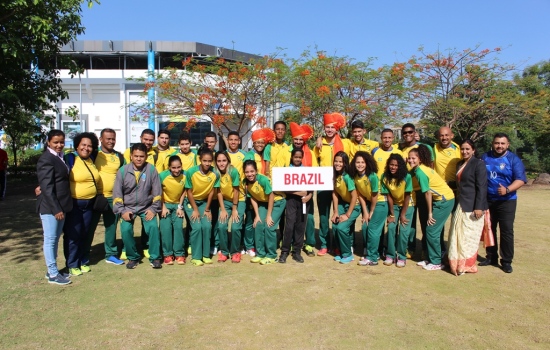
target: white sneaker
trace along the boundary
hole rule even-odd
[[[247,251],[243,249],[242,251],[241,249],[241,255],[245,255],[247,252]]]
[[[351,252],[353,255],[354,251],[354,249],[352,246],[351,248]],[[366,255],[366,254],[365,253],[365,255]]]
[[[210,254],[212,256],[216,255],[218,251],[217,247],[213,247],[212,249],[211,247]]]
[[[423,265],[423,269],[431,271],[438,270],[444,269],[442,268],[445,267],[441,264],[432,264],[430,263],[424,266]]]
[[[251,257],[255,257],[256,255],[255,249],[253,248],[248,250],[247,249],[246,254],[247,254]]]
[[[426,260],[422,260],[424,261],[417,262],[416,265],[419,266],[424,267],[430,263]]]

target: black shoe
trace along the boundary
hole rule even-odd
[[[295,254],[292,256],[293,260],[294,260],[299,263],[304,263],[304,261],[303,257],[299,254]]]
[[[158,260],[154,260],[149,264],[151,265],[153,269],[158,269],[162,268],[162,264],[161,264],[160,260],[156,259]]]
[[[501,269],[506,273],[512,273],[513,271],[513,269],[510,263],[503,263]]]
[[[139,263],[139,260],[129,260],[127,264],[126,265],[127,269],[135,269]]]
[[[490,266],[490,265],[494,266],[498,266],[498,259],[493,259],[489,257],[486,258],[486,259],[478,264],[478,266]]]
[[[286,260],[289,254],[286,252],[282,252],[278,260],[279,263],[286,263]]]

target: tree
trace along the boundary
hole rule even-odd
[[[54,103],[68,96],[61,88],[61,81],[58,76],[58,66],[69,67],[74,74],[79,68],[66,56],[59,55],[60,48],[84,32],[84,28],[81,24],[81,4],[86,3],[91,7],[94,2],[100,3],[96,0],[8,0],[0,2],[0,59],[2,63],[0,67],[0,128],[5,128],[10,122],[13,128],[23,124],[13,121],[24,113],[30,113],[40,120],[44,119],[45,111],[55,109]],[[31,69],[31,65],[40,68],[39,73]]]
[[[514,70],[514,66],[499,63],[495,56],[501,48],[479,50],[476,46],[475,49],[438,51],[432,54],[426,53],[421,47],[419,56],[412,57],[408,63],[411,69],[417,73],[411,79],[411,94],[414,99],[413,112],[421,116],[422,122],[428,127],[428,131],[434,131],[443,125],[449,126],[460,139],[470,138],[475,141],[484,138],[488,127],[508,126],[528,122],[539,112],[537,99],[521,92],[521,82],[516,79],[509,79],[508,75]]]
[[[9,143],[13,156],[13,166],[18,167],[18,150],[23,150],[40,140],[41,130],[39,124],[37,124],[36,119],[33,115],[22,110],[19,110],[12,118],[6,119],[5,130],[6,133],[9,138]]]
[[[187,129],[193,127],[199,120],[211,122],[219,133],[225,131],[236,131],[244,138],[256,125],[265,126],[267,122],[267,116],[282,108],[281,96],[286,80],[286,67],[281,59],[267,56],[250,62],[235,62],[222,59],[215,59],[199,60],[189,57],[182,60],[182,69],[171,68],[160,73],[156,76],[154,83],[145,82],[144,95],[151,87],[155,89],[159,101],[155,106],[155,116],[188,116]],[[149,115],[149,106],[141,104],[138,108],[138,114]],[[135,79],[143,82],[143,79]]]
[[[378,68],[373,68],[371,59],[365,62],[357,62],[347,57],[327,56],[325,52],[319,51],[312,55],[310,51],[305,51],[300,58],[290,62],[290,85],[286,97],[286,101],[299,111],[301,118],[312,125],[317,132],[321,132],[323,114],[330,112],[340,112],[347,117],[348,125],[357,119],[362,120],[369,130],[391,123],[404,116],[404,94],[406,90],[403,84],[407,73],[405,64],[396,63],[392,66],[385,66]]]

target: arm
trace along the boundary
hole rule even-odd
[[[188,188],[187,193],[188,200],[193,209],[193,212],[190,218],[190,220],[194,222],[200,220],[200,214],[193,195],[192,190],[191,188]]]
[[[251,203],[254,211],[255,217],[253,223],[253,227],[255,228],[258,222],[262,222],[260,217],[259,214],[258,204],[256,200],[252,197],[251,199]]]
[[[311,191],[309,192],[305,192],[307,193],[306,195],[302,197],[302,203],[307,203],[310,199],[311,201],[312,195],[313,197],[313,192]]]
[[[273,208],[274,202],[274,194],[272,191],[269,195],[268,202],[268,206],[266,218],[266,222],[269,227],[273,226],[274,225],[274,221],[273,221],[271,216]]]
[[[214,198],[214,193],[218,190],[214,188],[209,194],[207,200],[206,206],[205,207],[203,216],[204,216],[210,221],[212,221],[212,215],[210,210],[210,206],[212,202],[213,196]]]
[[[233,190],[232,207],[231,220],[236,223],[240,222],[239,214],[238,214],[239,194],[239,187],[234,185]]]
[[[55,187],[55,172],[53,163],[49,161],[44,157],[40,157],[37,164],[37,173],[39,184],[40,189],[41,188],[41,193],[42,199],[46,204],[52,211],[57,220],[62,220],[64,217],[63,211],[61,206],[54,191]]]
[[[217,199],[219,203],[220,210],[219,215],[219,220],[222,224],[223,223],[227,222],[228,216],[228,214],[225,208],[224,200],[223,199],[223,195],[220,190],[217,190]]]
[[[355,203],[357,202],[357,191],[355,190],[353,190],[349,193],[351,194],[351,198],[349,207],[346,213],[342,215],[340,215],[339,220],[339,222],[342,222],[348,220],[352,213],[355,207]]]
[[[185,196],[186,192],[185,189],[180,197],[177,212],[177,216],[181,218],[185,217],[184,216],[184,212],[182,208],[183,208],[183,203]]]
[[[154,171],[150,171],[151,187],[151,193],[153,197],[152,203],[150,207],[146,210],[145,215],[145,220],[148,221],[152,220],[156,215],[158,213],[162,211],[161,201],[162,195],[162,187],[159,176],[157,171],[153,170]],[[149,166],[146,166],[142,171],[149,171]]]
[[[387,195],[387,200],[389,215],[388,213],[387,222],[388,224],[391,223],[395,222],[395,218],[394,205],[393,197],[391,195]]]
[[[475,200],[473,210],[474,208],[474,216],[478,219],[483,216],[483,212],[488,206],[486,196],[487,198],[487,176],[486,167],[483,161],[477,161],[476,167],[474,175],[475,187]]]
[[[432,214],[433,209],[432,204],[432,194],[429,190],[424,193],[426,200],[428,212],[428,219],[427,224],[430,226],[434,224],[435,224],[436,220],[433,218]]]
[[[369,219],[370,219],[366,204],[366,200],[365,199],[360,193],[358,197],[362,210],[362,222],[364,223],[368,223]]]
[[[378,192],[372,192],[372,194],[370,210],[369,220],[371,219],[374,213],[376,206],[377,202]]]
[[[339,215],[338,214],[338,195],[333,191],[332,195],[333,201],[333,217],[332,215],[331,220],[333,223],[337,223]]]
[[[408,209],[410,201],[411,193],[409,192],[405,192],[404,199],[404,204],[401,210],[401,212],[399,220],[402,226],[403,225],[404,226],[408,224],[409,220],[406,219],[406,213]],[[388,200],[389,198],[391,196],[388,196]]]

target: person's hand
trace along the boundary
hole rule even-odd
[[[409,222],[410,221],[406,219],[405,215],[400,215],[400,216],[399,220],[402,226],[406,226]]]
[[[323,140],[321,136],[319,136],[316,141],[316,147],[319,149],[321,149],[323,144],[322,140],[323,142]]]
[[[271,227],[275,224],[274,221],[273,221],[271,216],[270,215],[266,217],[266,222],[269,227]]]
[[[40,186],[37,186],[35,189],[35,195],[38,196],[41,194],[41,190]]]
[[[331,218],[331,220],[333,223],[337,223],[338,221],[339,216],[338,215],[336,212]]]
[[[428,218],[427,225],[430,226],[434,225],[436,222],[436,221],[433,217],[431,213],[430,213]]]
[[[240,221],[239,215],[237,210],[232,210],[231,219],[233,223],[239,223]]]
[[[205,211],[203,215],[205,217],[209,220],[207,221],[212,221],[212,216],[211,211]]]
[[[132,220],[132,216],[133,216],[132,212],[127,211],[127,212],[122,213],[122,215],[121,216],[124,221],[130,222]]]
[[[473,214],[476,219],[480,219],[483,215],[483,211],[481,210],[474,210]]]
[[[190,219],[192,222],[196,222],[200,221],[200,214],[198,210],[193,210],[193,212],[190,218]]]
[[[155,216],[156,215],[152,210],[148,209],[145,213],[145,220],[148,221],[152,220]]]
[[[349,218],[349,216],[345,213],[343,214],[338,217],[339,221],[340,222],[344,222],[348,220]]]
[[[257,223],[262,223],[262,222],[259,217],[255,217],[254,221],[253,222],[253,228],[256,228]]]
[[[60,212],[54,215],[54,217],[57,218],[55,219],[59,221],[64,219],[65,217],[63,212]]]
[[[224,209],[221,210],[219,217],[219,222],[224,223],[226,223],[228,219],[228,215],[229,216],[226,210]]]
[[[394,223],[395,221],[395,216],[389,216],[387,217],[387,221],[388,225],[390,223]]]
[[[501,184],[499,182],[498,193],[501,196],[503,196],[507,194],[507,188]]]
[[[165,207],[164,206],[161,213],[161,217],[164,218],[166,218],[167,215],[170,214],[170,210],[169,210]]]
[[[362,215],[362,223],[367,224],[368,224],[368,223],[370,220],[370,215],[366,214],[368,215]]]
[[[307,203],[312,197],[312,193],[311,193],[307,195],[303,197],[302,198],[302,203]]]
[[[183,218],[184,216],[184,211],[181,209],[177,209],[177,212],[176,213],[179,218]]]

